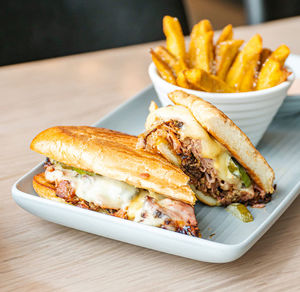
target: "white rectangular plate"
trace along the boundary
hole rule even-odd
[[[41,198],[37,196],[32,187],[33,176],[43,170],[42,163],[17,181],[12,188],[13,197],[17,204],[31,213],[52,222],[80,230],[152,249],[201,261],[220,263],[233,261],[243,255],[270,227],[296,198],[300,188],[299,178],[300,174],[299,164],[300,160],[300,113],[289,117],[277,117],[273,122],[258,147],[275,171],[276,177],[277,190],[271,202],[263,209],[250,209],[255,219],[252,223],[243,223],[228,213],[221,207],[208,207],[199,203],[195,206],[195,210],[202,238],[196,238],[110,216]],[[146,89],[95,124],[95,126],[108,128],[132,134],[137,134],[142,132],[150,101],[153,100],[159,104],[152,86]]]

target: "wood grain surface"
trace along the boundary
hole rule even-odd
[[[1,200],[0,209],[0,291],[7,291],[253,291],[296,291],[300,286],[300,237],[299,233],[300,219],[300,199],[298,198],[269,231],[254,246],[249,252],[237,261],[226,264],[212,264],[195,261],[142,248],[82,232],[44,221],[24,211],[16,205],[11,196],[11,185],[22,175],[44,158],[29,150],[29,145],[32,139],[39,131],[54,125],[90,125],[149,84],[150,80],[147,73],[147,68],[150,61],[148,49],[156,45],[152,43],[92,53],[4,67],[0,68],[0,88],[1,92],[0,119],[0,177]],[[265,46],[273,49],[281,43],[286,43],[293,53],[300,54],[300,17],[296,17],[252,27],[244,27],[236,29],[236,37],[247,39],[256,32],[262,34]]]

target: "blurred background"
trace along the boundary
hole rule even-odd
[[[300,15],[300,0],[162,0],[149,0],[145,1],[137,0],[53,0],[49,1],[31,0],[5,1],[1,0],[0,33],[1,38],[0,55],[0,65],[5,65],[98,50],[130,45],[164,39],[161,25],[163,16],[167,14],[179,18],[185,35],[189,34],[191,27],[200,20],[205,18],[210,19],[215,29],[220,29],[229,23],[235,26],[260,23],[281,18]]]

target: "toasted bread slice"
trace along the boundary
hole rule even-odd
[[[57,197],[55,191],[55,185],[48,182],[45,178],[44,172],[39,174],[35,175],[33,179],[33,187],[36,192],[40,197],[48,199],[54,201],[65,203],[67,203],[64,199]]]
[[[254,146],[249,139],[240,128],[236,126],[234,122],[221,111],[208,102],[196,96],[188,94],[182,91],[178,90],[169,94],[169,98],[177,105],[184,106],[189,109],[194,117],[208,133],[224,146],[226,147],[231,154],[245,169],[258,186],[268,193],[273,193],[273,183],[275,176],[273,169],[269,165],[264,158]]]
[[[36,136],[31,144],[31,149],[50,158],[70,166],[78,168],[121,181],[125,182],[136,187],[153,191],[171,198],[193,205],[196,199],[194,194],[188,184],[189,178],[181,169],[173,165],[158,154],[153,154],[142,150],[136,149],[137,137],[106,129],[83,126],[79,127],[71,126],[61,126],[47,129]]]

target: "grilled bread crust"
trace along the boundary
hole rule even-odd
[[[56,194],[55,189],[56,191],[55,185],[48,182],[45,178],[44,172],[39,174],[35,175],[33,179],[33,187],[36,192],[40,197],[54,201],[65,203],[67,203],[64,199],[57,197]]]
[[[137,137],[106,129],[84,126],[57,126],[46,130],[37,135],[31,143],[31,149],[50,158],[70,166],[78,168],[121,181],[125,182],[136,187],[156,192],[177,200],[193,205],[196,199],[194,194],[188,184],[189,178],[183,171],[169,162],[161,156],[157,154],[153,154],[136,148],[137,141]]]

